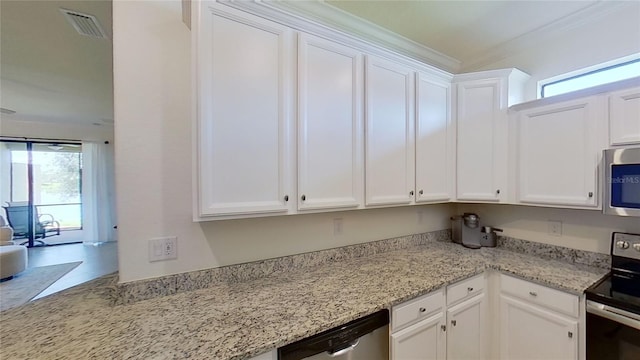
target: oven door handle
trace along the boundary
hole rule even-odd
[[[588,299],[586,306],[587,312],[616,322],[622,324],[629,326],[638,330],[640,330],[640,315],[635,314],[630,312],[615,308],[602,304],[589,300]]]

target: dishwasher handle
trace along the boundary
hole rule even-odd
[[[357,347],[359,343],[359,339],[357,340],[349,346],[347,347],[334,352],[329,351],[325,352],[331,357],[337,357],[345,354],[352,351]]]
[[[278,348],[278,360],[301,360],[315,355],[322,354],[327,357],[336,358],[345,354],[352,355],[351,351],[356,350],[356,353],[369,347],[368,341],[370,337],[365,338],[361,340],[365,335],[376,333],[380,333],[379,329],[385,333],[385,344],[388,344],[388,335],[389,313],[389,309],[383,309],[374,313],[338,326],[287,345]],[[388,356],[388,347],[386,352]],[[360,345],[357,350],[358,343]]]

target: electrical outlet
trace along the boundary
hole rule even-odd
[[[425,221],[425,216],[424,211],[420,210],[417,211],[417,216],[418,224],[423,224]]]
[[[160,238],[154,238],[149,240],[149,261],[151,262],[174,259],[177,259],[177,237],[164,237]]]
[[[562,236],[562,222],[560,221],[555,221],[549,220],[548,223],[548,234],[552,235],[553,236]]]
[[[337,236],[342,234],[343,232],[343,219],[341,218],[334,218],[333,221],[333,232],[334,236]]]

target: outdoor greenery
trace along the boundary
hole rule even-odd
[[[79,152],[33,152],[33,163],[39,167],[38,176],[40,185],[40,202],[43,204],[60,203],[81,203],[81,160],[82,154]]]

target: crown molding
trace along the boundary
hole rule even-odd
[[[624,7],[630,7],[634,5],[634,1],[597,1],[596,3],[581,9],[571,14],[541,26],[533,30],[499,44],[487,50],[470,57],[474,60],[462,62],[461,67],[463,71],[472,71],[492,64],[505,59],[525,49],[530,48],[540,41],[544,40],[547,36],[557,36],[560,34],[592,22]]]
[[[490,70],[468,73],[457,74],[453,76],[452,82],[456,83],[465,81],[482,80],[494,78],[514,78],[522,80],[520,81],[525,81],[529,79],[530,75],[516,68],[508,68],[504,69]]]
[[[328,4],[322,0],[314,1],[273,1],[269,0],[237,1],[217,0],[233,7],[255,10],[261,8],[263,12],[266,8],[310,20],[325,27],[331,28],[378,46],[388,49],[405,56],[440,69],[450,73],[457,73],[461,66],[461,61],[420,44],[379,26]]]

